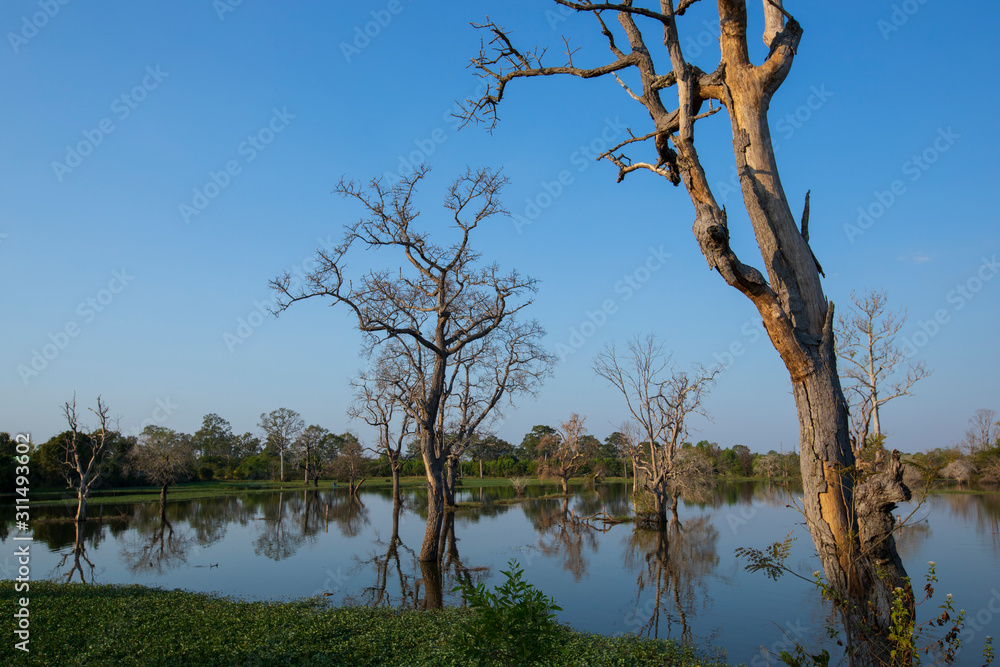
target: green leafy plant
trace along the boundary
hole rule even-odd
[[[470,660],[479,665],[526,665],[541,661],[555,652],[557,641],[565,632],[556,620],[554,612],[563,610],[552,599],[523,579],[523,571],[515,558],[508,562],[508,569],[502,572],[507,581],[490,591],[483,584],[464,583],[452,590],[461,592],[473,614],[463,628],[458,640],[461,648]]]

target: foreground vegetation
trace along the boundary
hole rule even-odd
[[[460,631],[474,615],[469,610],[456,608],[430,612],[350,607],[333,609],[314,599],[286,603],[240,602],[208,595],[131,586],[30,583],[31,653],[17,655],[14,665],[351,665],[470,665],[459,640]],[[724,665],[688,647],[661,640],[648,640],[632,636],[610,637],[577,632],[561,626],[555,648],[541,663],[549,665]],[[15,598],[14,581],[1,581],[0,594],[6,599]]]

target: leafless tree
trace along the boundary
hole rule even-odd
[[[469,246],[470,236],[482,222],[506,213],[498,199],[506,178],[487,169],[467,172],[451,184],[444,202],[457,229],[458,240],[446,247],[431,242],[428,236],[413,227],[417,214],[414,205],[415,188],[429,171],[423,166],[390,187],[377,178],[364,187],[352,182],[341,181],[335,191],[362,204],[367,216],[348,227],[343,243],[331,250],[318,249],[314,268],[296,288],[287,274],[270,283],[280,294],[278,313],[299,301],[319,296],[347,306],[356,315],[359,329],[367,335],[367,352],[391,339],[406,358],[416,377],[410,399],[428,482],[428,521],[420,556],[421,561],[437,560],[439,532],[444,514],[444,469],[449,450],[442,440],[439,420],[450,366],[466,347],[490,335],[532,301],[525,297],[535,291],[535,281],[513,272],[503,275],[495,264],[477,268],[480,255]],[[399,252],[406,262],[396,271],[372,269],[355,283],[344,278],[348,254],[356,245]]]
[[[851,425],[854,439],[855,457],[860,458],[871,436],[883,435],[879,413],[882,406],[893,399],[909,395],[914,384],[930,374],[923,363],[907,363],[905,377],[899,376],[906,358],[903,349],[895,343],[895,338],[906,322],[906,313],[902,309],[894,313],[886,311],[887,299],[885,291],[881,290],[867,291],[861,296],[851,293],[853,308],[847,313],[838,316],[835,330],[837,355],[844,363],[840,373],[851,414]]]
[[[348,411],[351,418],[358,418],[378,430],[378,442],[375,453],[385,453],[389,462],[392,476],[392,489],[394,505],[398,506],[401,502],[399,480],[402,463],[402,450],[405,441],[414,434],[410,397],[413,391],[413,376],[405,355],[390,341],[383,347],[371,369],[360,374],[352,383],[355,390],[355,402]]]
[[[285,482],[284,470],[285,456],[294,446],[296,439],[305,427],[305,423],[298,413],[286,408],[280,408],[268,413],[261,413],[259,426],[264,433],[267,443],[277,450],[280,460],[280,480]]]
[[[633,495],[639,491],[639,463],[642,453],[640,430],[639,425],[634,421],[630,419],[622,422],[617,431],[621,434],[620,450],[628,459],[632,466],[633,486]],[[626,481],[627,479],[627,469],[626,471]]]
[[[61,472],[69,488],[76,490],[78,499],[76,522],[86,521],[86,504],[91,490],[99,484],[105,466],[111,458],[111,445],[114,435],[108,428],[109,416],[109,409],[99,396],[97,400],[97,407],[89,410],[97,417],[98,425],[90,429],[83,429],[80,425],[76,407],[75,394],[73,400],[64,404],[63,411],[69,427],[69,431],[62,444],[62,463]]]
[[[184,434],[162,426],[148,425],[140,434],[136,447],[132,450],[130,467],[141,474],[148,481],[160,487],[160,513],[162,521],[166,522],[166,499],[169,485],[186,479],[193,471],[196,459],[194,444],[190,435]]]
[[[894,503],[908,499],[898,452],[887,458],[884,467],[855,480],[847,407],[838,377],[833,329],[834,309],[822,290],[820,266],[809,243],[808,193],[800,224],[792,213],[780,177],[767,119],[768,105],[791,69],[803,32],[799,24],[782,6],[782,0],[762,0],[764,41],[769,50],[760,65],[751,60],[747,36],[748,17],[746,0],[717,0],[720,30],[720,65],[708,73],[684,58],[679,22],[691,1],[660,0],[658,10],[635,6],[631,0],[613,3],[555,0],[556,4],[594,16],[611,52],[610,60],[590,66],[578,65],[582,56],[567,48],[567,61],[555,67],[542,61],[546,50],[520,50],[503,27],[489,20],[480,27],[487,36],[471,64],[489,84],[482,98],[466,101],[464,119],[496,124],[498,107],[510,82],[527,77],[567,75],[589,79],[613,77],[651,117],[651,132],[632,136],[600,156],[617,166],[619,180],[638,170],[647,170],[686,188],[694,208],[694,234],[709,265],[753,303],[790,376],[799,417],[805,517],[829,585],[838,596],[853,665],[889,662],[893,590],[910,586],[892,538]],[[744,203],[763,262],[764,273],[740,260],[731,244],[727,213],[712,193],[711,181],[695,148],[694,129],[699,120],[725,109],[732,129],[734,159]],[[633,160],[626,152],[652,139],[654,145],[651,160]],[[613,30],[605,16],[615,17],[621,27]],[[672,88],[677,93],[672,105],[665,93]],[[628,72],[633,78],[628,82],[618,75]]]
[[[514,396],[526,394],[533,395],[551,368],[554,359],[540,347],[539,342],[545,332],[536,321],[525,322],[509,319],[502,323],[491,335],[468,346],[457,357],[446,389],[440,423],[443,427],[440,439],[448,445],[445,497],[446,506],[454,506],[456,468],[467,450],[482,440],[488,427],[502,417],[501,400],[506,397],[508,405],[512,406]]]
[[[586,430],[584,426],[585,419],[573,412],[567,422],[562,423],[556,434],[543,436],[538,448],[543,448],[551,452],[540,468],[543,475],[557,478],[561,480],[563,495],[569,495],[569,479],[577,473],[590,459],[594,453],[596,440],[582,437]]]
[[[699,367],[692,376],[677,369],[662,344],[652,334],[643,339],[635,338],[629,341],[627,352],[621,356],[612,342],[594,360],[594,371],[622,393],[629,411],[637,426],[642,444],[636,467],[644,474],[643,486],[653,495],[653,522],[661,529],[665,528],[667,505],[675,514],[681,481],[675,464],[678,448],[687,434],[687,420],[694,414],[703,414],[702,401],[721,369],[707,370]]]
[[[970,454],[976,454],[1000,443],[1000,421],[995,410],[988,409],[978,409],[969,420],[970,428],[966,431],[965,446]]]

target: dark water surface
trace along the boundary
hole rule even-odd
[[[498,584],[509,559],[518,559],[526,579],[552,596],[563,609],[558,618],[576,628],[606,634],[632,632],[714,645],[725,650],[729,661],[768,665],[760,649],[789,650],[792,638],[814,648],[834,621],[812,585],[787,575],[776,582],[761,573],[747,573],[733,554],[736,547],[764,547],[791,534],[795,539],[788,564],[808,579],[820,567],[799,513],[789,506],[799,493],[777,485],[748,483],[720,485],[683,500],[679,509],[680,523],[662,534],[634,528],[632,524],[590,527],[571,520],[605,510],[613,515],[629,514],[629,485],[613,484],[578,489],[570,499],[533,499],[507,505],[514,492],[506,487],[462,490],[457,500],[485,503],[482,508],[460,509],[443,537],[441,595],[446,606],[462,602],[451,590],[460,580]],[[168,502],[169,529],[160,524],[157,503],[105,506],[103,522],[88,522],[82,530],[83,558],[75,559],[76,524],[43,520],[70,515],[68,508],[33,507],[32,578],[108,583],[126,583],[209,592],[249,599],[290,599],[320,595],[334,603],[420,608],[433,595],[416,556],[424,535],[424,492],[408,489],[404,509],[396,516],[397,539],[393,540],[393,505],[387,489],[362,490],[360,504],[349,499],[342,488],[320,490],[250,493],[209,500]],[[980,664],[984,637],[1000,635],[1000,494],[976,495],[930,495],[898,536],[898,548],[917,590],[922,589],[928,561],[936,561],[938,580],[934,599],[917,609],[920,620],[937,615],[948,592],[968,617],[960,664]],[[13,509],[5,506],[0,514],[0,575],[15,577]],[[897,511],[905,517],[915,508],[912,502]]]

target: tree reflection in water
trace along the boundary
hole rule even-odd
[[[126,542],[122,550],[123,559],[126,565],[133,573],[152,572],[160,574],[171,568],[187,562],[186,551],[191,541],[189,537],[175,532],[171,523],[165,515],[161,516],[158,508],[153,514],[143,511],[144,506],[138,505],[134,518],[135,538]]]
[[[674,623],[680,623],[680,639],[687,644],[693,641],[689,620],[699,604],[708,604],[710,600],[704,578],[715,569],[719,561],[717,551],[718,531],[711,522],[711,517],[703,515],[683,522],[671,521],[667,530],[651,530],[636,528],[632,533],[629,546],[624,555],[625,565],[630,569],[638,568],[636,600],[633,613],[629,623],[638,634],[653,637],[660,637],[662,620],[666,625],[666,637],[670,637],[674,630]]]
[[[95,583],[95,566],[86,555],[85,534],[86,523],[74,521],[75,529],[75,538],[73,547],[71,551],[63,554],[56,569],[62,570],[71,557],[73,564],[65,576],[65,583],[70,583],[73,579],[74,573],[79,573],[80,583],[87,583],[86,575],[82,564],[86,563],[89,569],[90,582]],[[98,524],[97,528],[99,533],[103,527]]]
[[[388,542],[381,539],[376,540],[376,549],[368,559],[357,559],[356,573],[374,568],[376,584],[362,589],[357,595],[345,597],[345,602],[373,607],[385,606],[397,608],[438,609],[443,607],[446,591],[450,592],[459,582],[474,585],[483,580],[489,571],[488,567],[467,566],[459,553],[454,511],[445,513],[439,536],[438,560],[419,561],[417,553],[402,542],[399,536],[400,515],[407,510],[395,504],[392,515],[392,533]]]
[[[345,601],[349,604],[376,607],[417,608],[416,583],[418,579],[417,557],[414,551],[403,543],[399,536],[399,527],[400,515],[404,510],[400,504],[395,504],[392,513],[392,531],[390,539],[386,542],[379,538],[375,542],[375,550],[371,557],[363,560],[357,559],[358,565],[354,572],[373,568],[376,575],[374,585],[363,589],[353,596],[346,596]],[[393,596],[389,583],[391,576],[399,582],[398,595]]]

